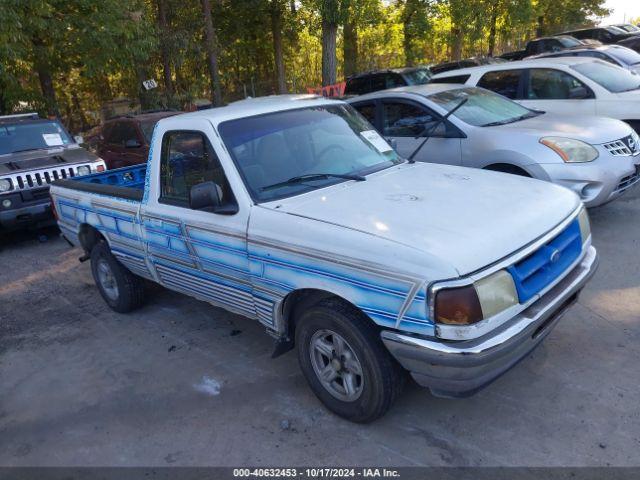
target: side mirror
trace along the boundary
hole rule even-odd
[[[84,139],[82,135],[77,135],[73,137],[76,144],[82,144],[84,143]]]
[[[583,99],[590,98],[590,96],[589,91],[584,87],[581,86],[570,89],[569,94],[569,99]]]
[[[141,146],[140,142],[136,139],[128,139],[130,140],[126,140],[124,145],[126,149],[127,148],[138,148]]]
[[[189,199],[190,208],[196,210],[208,210],[215,211],[215,209],[221,206],[222,200],[222,191],[221,187],[212,181],[208,181],[192,186],[190,190]]]

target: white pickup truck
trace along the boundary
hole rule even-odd
[[[59,225],[67,240],[83,248],[103,299],[117,312],[128,312],[144,303],[143,278],[260,321],[276,339],[275,356],[297,346],[299,364],[314,394],[332,411],[357,423],[371,421],[385,413],[399,394],[408,370],[416,381],[441,396],[465,396],[485,386],[529,353],[551,330],[598,265],[587,214],[577,195],[568,190],[545,182],[492,172],[437,164],[412,163],[400,158],[352,106],[315,96],[279,96],[238,102],[226,107],[180,115],[161,120],[155,128],[148,164],[57,182],[50,189]]]

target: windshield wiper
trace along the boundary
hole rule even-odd
[[[483,127],[498,126],[516,122],[530,118],[535,117],[541,113],[535,112],[530,112],[519,116],[504,120],[492,122],[486,124],[480,125]]]
[[[365,181],[366,177],[360,175],[350,174],[321,173],[320,173],[313,173],[293,177],[287,180],[269,185],[261,188],[261,191],[265,191],[285,186],[293,185],[310,181],[327,179],[332,178],[338,178],[359,181]]]
[[[28,152],[29,151],[44,150],[48,148],[44,147],[36,147],[34,148],[28,148],[24,149],[14,150],[11,152],[10,153]]]

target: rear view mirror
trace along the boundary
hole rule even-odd
[[[190,208],[196,210],[209,210],[213,211],[221,205],[222,201],[222,191],[221,187],[212,181],[208,181],[192,186],[190,190],[189,200]]]

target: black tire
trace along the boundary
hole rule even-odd
[[[361,423],[368,423],[380,417],[386,413],[400,394],[406,378],[406,373],[386,350],[379,336],[379,330],[360,312],[353,307],[337,299],[324,299],[302,312],[296,322],[295,339],[298,351],[298,358],[303,374],[314,393],[329,410],[350,421]],[[314,336],[328,331],[335,332],[344,339],[359,361],[362,373],[359,385],[360,392],[357,399],[347,401],[336,398],[322,382],[314,369],[312,357],[312,343]]]
[[[94,280],[102,297],[110,308],[119,313],[127,313],[140,307],[144,301],[144,281],[124,267],[112,254],[106,242],[100,241],[93,248],[91,252],[91,267]],[[100,268],[108,268],[111,275],[111,285],[115,286],[116,291],[114,296],[114,289],[106,286],[101,282],[99,271]]]

